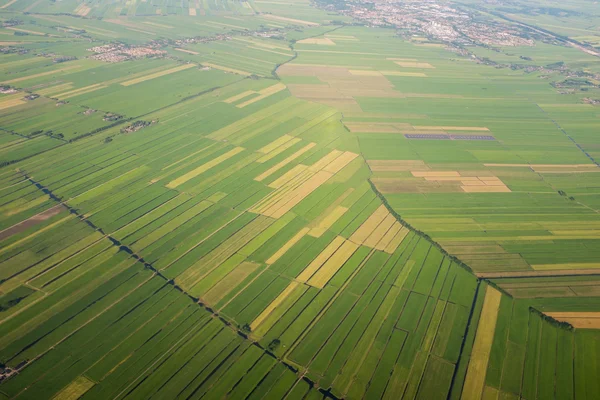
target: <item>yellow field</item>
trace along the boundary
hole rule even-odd
[[[399,61],[395,61],[395,63],[401,67],[406,68],[416,68],[431,69],[435,68],[435,67],[428,63],[424,62],[419,62]]]
[[[322,289],[344,264],[354,253],[358,249],[359,245],[346,240],[337,250],[314,274],[307,283],[311,286]]]
[[[420,72],[411,72],[391,71],[380,71],[382,75],[387,76],[392,76],[413,77],[426,77],[428,76],[424,73]]]
[[[197,55],[200,53],[194,51],[181,48],[174,48],[174,50],[190,54]]]
[[[90,389],[95,385],[95,383],[83,376],[79,376],[73,381],[59,392],[53,399],[56,400],[75,400],[79,398]]]
[[[260,153],[266,154],[272,151],[278,147],[289,141],[293,139],[293,137],[288,135],[284,135],[270,143],[257,150]]]
[[[6,109],[26,103],[27,102],[21,99],[22,95],[23,94],[19,94],[15,97],[11,96],[8,96],[11,98],[6,98],[1,101],[0,102],[0,110]]]
[[[311,149],[316,145],[313,141],[307,145],[293,154],[288,157],[259,175],[253,179],[257,181],[261,181],[267,178],[277,171],[285,166]]]
[[[250,325],[251,331],[256,331],[256,328],[261,325],[268,316],[296,289],[301,284],[296,281],[292,281],[287,288],[282,291],[265,309]]]
[[[262,157],[257,160],[257,162],[262,163],[266,162],[275,157],[292,146],[301,141],[301,139],[297,138],[290,138],[292,139],[288,140],[282,144],[275,148],[270,151]]]
[[[122,86],[129,86],[157,78],[174,73],[184,70],[196,67],[196,64],[185,64],[177,67],[166,70],[159,72],[154,73],[134,79],[126,81],[121,83]]]
[[[274,254],[265,262],[269,265],[274,263],[299,241],[309,232],[309,228],[303,228]]]
[[[168,188],[173,189],[190,180],[228,159],[238,154],[245,149],[241,147],[237,147],[224,154],[209,161],[195,169],[170,182],[165,186]]]
[[[411,171],[411,174],[416,177],[460,177],[460,174],[456,171]]]
[[[391,172],[414,171],[426,171],[430,169],[423,161],[419,160],[367,160],[368,165],[373,172],[385,172],[387,171]]]
[[[141,22],[144,24],[153,26],[163,28],[169,29],[173,29],[174,27],[174,26],[163,24],[158,23],[154,22],[146,21]]]
[[[484,387],[486,374],[493,340],[501,297],[501,293],[489,285],[486,290],[483,307],[477,329],[476,337],[473,347],[462,394],[461,399],[466,400],[480,400],[482,396]]]
[[[232,40],[240,41],[243,42],[251,44],[255,46],[261,47],[272,50],[277,50],[290,51],[289,47],[268,43],[261,42],[261,41],[238,37],[233,37]]]
[[[335,174],[341,170],[345,167],[351,162],[358,157],[358,154],[350,152],[345,152],[340,156],[338,157],[330,163],[323,168],[323,171],[329,172]]]
[[[398,247],[404,240],[410,231],[405,227],[396,221],[384,236],[381,240],[375,247],[377,249],[382,249],[385,253],[391,254],[395,252]]]
[[[298,164],[270,184],[269,183],[269,187],[273,188],[278,189],[282,187],[291,180],[302,172],[309,168],[304,165]]]
[[[289,197],[278,202],[264,212],[264,215],[275,218],[279,218],[289,211],[300,202],[333,176],[331,173],[324,171],[319,171],[300,186],[297,189],[290,193]]]
[[[342,216],[348,211],[347,207],[340,206],[336,206],[333,210],[314,227],[310,229],[309,235],[315,237],[320,237],[328,229]]]
[[[48,76],[54,74],[55,74],[82,67],[79,65],[70,65],[72,66],[67,66],[59,69],[45,72],[31,75],[19,78],[16,78],[8,81],[4,81],[3,83],[8,84],[20,82],[32,79],[37,78]]]
[[[345,122],[344,124],[351,132],[370,133],[401,133],[400,129],[393,123],[367,122]]]
[[[205,62],[201,64],[203,65],[212,68],[217,69],[222,71],[236,74],[245,76],[249,76],[252,74],[251,73],[244,71],[236,69],[231,68],[211,63]]]
[[[16,2],[17,1],[19,0],[12,0],[0,7],[0,9],[4,9],[10,6]]]
[[[336,236],[336,237],[315,259],[297,276],[296,280],[300,282],[306,283],[323,265],[347,240],[340,236]]]
[[[249,105],[259,101],[281,91],[287,88],[283,83],[278,83],[274,85],[259,91],[259,96],[253,98],[235,106],[239,108],[243,108]]]
[[[308,39],[303,39],[296,42],[297,43],[302,44],[306,44],[327,45],[337,45],[334,41],[329,38],[306,38]]]
[[[38,90],[37,89],[36,93],[43,96],[50,96],[55,93],[59,93],[73,88],[73,84],[70,82],[62,84],[59,85],[53,86],[51,86],[44,89]]]
[[[228,98],[222,101],[229,104],[230,104],[237,101],[242,99],[246,97],[256,93],[255,91],[249,90],[241,93]]]
[[[311,22],[302,20],[278,16],[270,14],[263,14],[262,17],[268,19],[285,22],[293,23],[302,25],[313,26],[318,26],[318,24],[316,23]]]
[[[326,167],[328,165],[335,160],[335,159],[343,154],[343,152],[339,150],[333,150],[319,160],[309,167],[309,170],[313,172],[319,171]]]
[[[600,263],[595,263],[565,263],[559,264],[536,264],[531,266],[536,270],[558,270],[581,269],[596,269],[600,268]]]
[[[108,87],[102,84],[95,84],[93,85],[92,85],[81,88],[74,90],[69,91],[58,94],[51,96],[58,98],[62,100],[66,99],[80,95],[85,94],[104,88]]]
[[[463,131],[486,132],[490,130],[486,127],[480,127],[452,126],[415,126],[413,127],[417,130],[434,130],[457,131]]]
[[[384,205],[379,206],[352,235],[350,238],[351,241],[357,244],[363,244],[367,238],[371,235],[383,220],[387,217],[389,213],[387,209]]]
[[[373,248],[375,248],[377,245],[383,238],[386,234],[392,227],[396,221],[395,217],[391,214],[388,213],[384,220],[382,221],[372,233],[363,243],[363,245]]]

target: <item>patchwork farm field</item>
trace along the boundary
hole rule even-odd
[[[600,89],[562,93],[556,85],[566,79],[563,71],[544,73],[486,65],[425,37],[402,37],[393,29],[362,26],[350,17],[305,1],[88,2],[0,1],[1,33],[11,37],[0,45],[0,357],[0,399],[284,399],[594,399],[600,397],[600,179],[597,105],[588,102]],[[476,51],[502,61],[521,55],[551,63],[576,54],[581,58],[568,68],[592,68],[598,59],[571,47],[542,44],[536,50],[515,48],[512,56],[480,47]]]

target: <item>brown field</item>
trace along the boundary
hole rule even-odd
[[[122,86],[129,86],[157,78],[191,68],[198,67],[194,64],[183,64],[183,65],[162,71],[150,74],[134,79],[126,81],[121,83]]]
[[[40,213],[35,215],[4,230],[0,232],[0,241],[1,241],[15,234],[22,232],[28,228],[37,225],[46,220],[58,214],[67,209],[61,204],[53,207]]]
[[[600,329],[600,312],[546,312],[545,314],[557,320],[562,322],[566,322],[570,324],[575,328],[582,329]]]

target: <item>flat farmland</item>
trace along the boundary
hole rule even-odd
[[[345,13],[304,1],[78,2],[16,1],[0,3],[3,30],[24,43],[2,45],[0,108],[0,399],[33,398],[337,399],[590,399],[598,397],[600,238],[597,112],[591,101],[598,91],[563,92],[564,70],[552,69],[548,74],[487,65],[446,45],[391,29],[362,26]],[[539,49],[516,47],[513,56],[477,46],[479,56],[506,62],[522,55],[528,68],[571,57],[576,48],[539,42]],[[567,68],[588,67],[591,55],[584,54]]]

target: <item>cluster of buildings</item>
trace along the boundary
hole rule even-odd
[[[129,46],[119,43],[111,43],[105,45],[95,46],[86,50],[96,53],[90,58],[106,62],[114,63],[132,59],[152,57],[162,57],[167,53],[162,50],[146,46]]]
[[[390,1],[374,0],[361,2],[346,2],[346,8],[341,12],[356,19],[364,21],[373,26],[391,26],[410,34],[425,35],[432,39],[457,45],[465,45],[482,44],[488,46],[533,46],[535,41],[517,27],[491,21],[485,23],[477,22],[471,12],[460,9],[452,5],[436,0],[410,1],[404,2],[394,0]]]

